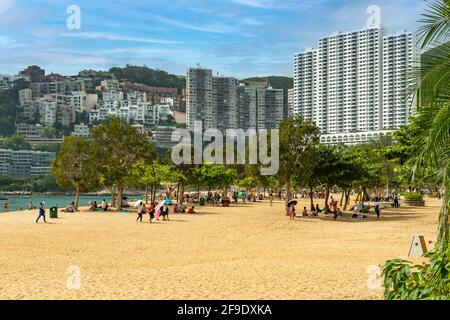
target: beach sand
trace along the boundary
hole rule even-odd
[[[128,213],[81,212],[76,214],[59,213],[59,219],[48,219],[52,224],[35,224],[36,212],[0,213],[0,299],[382,299],[382,290],[368,289],[369,266],[380,265],[390,258],[406,258],[412,237],[415,233],[424,235],[426,240],[435,240],[440,200],[426,198],[426,207],[404,207],[384,210],[380,222],[371,216],[368,222],[344,217],[334,221],[329,217],[299,217],[293,222],[285,216],[282,202],[275,202],[271,208],[267,202],[240,205],[236,207],[196,207],[197,214],[170,214],[171,221],[148,224],[148,215],[144,216],[145,223],[135,223],[136,215]],[[81,276],[80,289],[67,289],[68,270],[69,266],[78,266]],[[297,214],[308,203],[309,199],[299,199]]]

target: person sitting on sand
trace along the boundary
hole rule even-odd
[[[173,211],[173,213],[178,213],[179,212],[178,209],[178,205],[176,204],[174,204]]]
[[[165,220],[169,221],[169,209],[167,205],[165,203],[162,208],[159,210],[161,210],[161,214],[163,218],[163,222]]]
[[[32,203],[34,202],[30,202],[28,206],[28,210],[34,210],[35,208],[34,204]]]
[[[305,206],[302,212],[302,216],[304,216],[304,217],[308,216],[308,215],[307,211],[306,206]]]
[[[188,209],[188,213],[195,213],[194,206],[193,206]]]
[[[75,207],[74,202],[71,202],[68,207],[65,207],[67,208],[61,210],[62,212],[66,212],[75,213],[76,211]]]
[[[105,200],[104,198],[101,204],[101,209],[102,207],[103,211],[107,211],[108,209],[108,205]]]
[[[315,208],[316,213],[316,217],[321,211],[320,207],[319,209],[319,204],[316,204],[316,210]]]
[[[94,202],[93,201],[89,201],[88,206],[88,211],[96,211],[96,209],[94,205]]]

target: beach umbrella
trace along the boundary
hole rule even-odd
[[[154,217],[152,221],[156,221],[159,217],[161,213],[161,209],[164,204],[164,201],[161,201],[155,208],[155,212]]]
[[[293,203],[293,205],[297,205],[297,200],[296,200],[293,199],[289,201],[287,205],[287,206],[291,206]]]
[[[164,203],[162,204],[171,205],[173,204],[172,201],[173,200],[168,199],[166,199],[162,202]]]

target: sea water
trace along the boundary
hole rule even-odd
[[[20,196],[5,195],[1,198],[7,198],[9,206],[9,211],[13,211],[28,210],[29,203],[32,202],[35,207],[38,208],[41,201],[45,202],[45,207],[48,208],[55,206],[59,208],[63,208],[67,207],[70,203],[75,201],[75,196],[57,195],[42,195]],[[87,206],[89,201],[96,201],[99,206],[104,199],[108,202],[112,201],[110,195],[99,196],[91,195],[79,195],[79,206]],[[131,201],[135,199],[141,200],[143,198],[137,194],[132,196],[128,195],[128,201]],[[3,205],[6,200],[0,200],[0,213],[3,212]]]

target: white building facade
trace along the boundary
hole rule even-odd
[[[309,49],[294,56],[294,115],[302,115],[305,119],[313,121],[318,125],[322,134],[321,142],[329,143],[343,142],[348,144],[361,143],[388,133],[389,130],[393,130],[406,123],[410,110],[411,101],[406,98],[407,85],[406,76],[413,66],[413,61],[418,59],[414,46],[413,35],[406,32],[393,36],[388,36],[385,28],[380,26],[372,28],[343,33],[341,32],[319,39],[318,49]],[[372,132],[372,134],[364,134],[352,135],[353,139],[351,143],[348,133],[360,133],[363,132]]]

